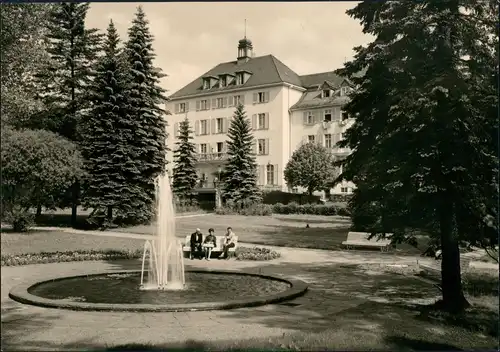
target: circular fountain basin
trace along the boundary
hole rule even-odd
[[[230,309],[263,305],[280,302],[302,296],[307,290],[307,284],[299,280],[293,280],[239,271],[186,270],[186,284],[183,290],[146,290],[140,289],[140,271],[130,270],[68,277],[58,277],[47,281],[26,283],[13,287],[8,296],[18,302],[44,307],[77,310],[104,311],[128,311],[143,312],[190,311]]]

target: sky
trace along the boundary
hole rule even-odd
[[[167,90],[167,95],[172,94],[220,63],[236,60],[238,40],[244,38],[246,18],[246,34],[253,44],[255,56],[272,54],[297,73],[301,75],[329,71],[342,67],[345,60],[351,60],[354,54],[353,47],[366,44],[371,41],[371,37],[362,33],[360,23],[345,14],[346,10],[355,6],[357,2],[309,2],[305,3],[285,2],[257,2],[253,3],[223,2],[197,3],[191,2],[149,3],[92,3],[85,22],[89,28],[97,28],[105,32],[111,18],[115,24],[122,40],[126,40],[127,32],[138,6],[142,5],[149,23],[151,32],[155,39],[153,44],[156,54],[155,66],[160,67],[167,76],[161,82],[162,87]]]

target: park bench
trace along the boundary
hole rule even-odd
[[[380,248],[381,251],[386,251],[390,248],[391,243],[390,239],[384,238],[379,240],[375,237],[369,240],[370,234],[365,232],[349,232],[346,241],[342,241],[342,245],[346,246],[347,250],[355,247],[374,248]],[[390,236],[393,234],[386,234]]]
[[[216,236],[216,245],[217,246],[212,249],[212,256],[219,255],[222,253],[223,245],[225,238],[225,236]],[[187,235],[185,241],[183,245],[183,251],[185,254],[189,252],[190,252],[191,248],[190,247],[190,241],[191,235]],[[238,236],[234,236],[235,241],[235,247],[229,248],[228,252],[231,256],[235,252],[238,246]],[[205,236],[203,236],[203,240],[205,240]]]

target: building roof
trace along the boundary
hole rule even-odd
[[[237,88],[247,88],[270,84],[287,83],[302,87],[302,80],[296,73],[272,55],[267,55],[258,57],[251,58],[246,62],[238,63],[238,61],[233,61],[219,64],[190,83],[173,94],[168,98],[173,99],[187,97],[202,93],[209,93],[222,92],[226,90],[234,89],[235,85],[230,85],[222,88],[216,87],[209,89],[202,89],[203,85],[203,77],[212,76],[217,76],[221,74],[234,73],[238,71],[246,70],[252,73],[248,81]]]
[[[333,71],[328,72],[318,73],[314,74],[304,75],[300,76],[301,81],[303,87],[309,88],[323,84],[325,81],[333,87],[339,87],[341,83],[346,79],[338,75]]]

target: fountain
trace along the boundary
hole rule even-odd
[[[163,312],[169,311],[173,312],[221,309],[228,309],[277,303],[303,295],[307,290],[307,284],[299,280],[276,277],[237,270],[212,270],[208,268],[186,270],[188,282],[186,285],[182,245],[175,235],[175,214],[172,194],[168,174],[159,177],[156,184],[157,206],[157,225],[155,237],[151,240],[145,242],[141,270],[109,271],[102,273],[89,273],[84,270],[79,276],[62,277],[58,275],[41,281],[24,282],[12,288],[9,294],[10,298],[22,303],[45,307],[95,311]]]
[[[156,183],[157,215],[156,238],[150,241],[145,242],[142,260],[140,288],[144,290],[176,290],[183,289],[185,284],[184,266],[182,245],[175,235],[175,213],[172,194],[169,177],[167,173],[160,175]],[[145,264],[148,258],[147,281],[144,282]]]

